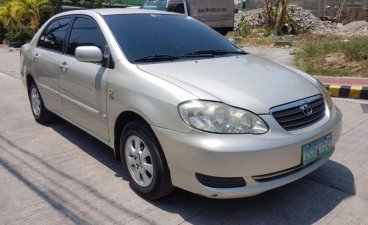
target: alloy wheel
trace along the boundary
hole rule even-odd
[[[31,91],[31,98],[32,110],[36,117],[39,117],[41,113],[41,101],[40,96],[37,89],[34,86]]]
[[[138,137],[133,135],[128,138],[125,144],[125,156],[126,164],[131,175],[136,183],[142,187],[148,187],[152,182],[154,174],[153,168],[153,164],[151,155],[147,145],[143,141],[143,140]]]

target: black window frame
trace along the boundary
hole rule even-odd
[[[104,56],[103,62],[102,62],[101,66],[106,68],[113,69],[114,69],[115,65],[113,58],[111,54],[111,51],[106,38],[99,25],[93,17],[83,14],[72,14],[70,15],[66,15],[54,18],[54,19],[49,22],[43,30],[37,41],[36,46],[38,48],[44,49],[44,50],[56,53],[58,53],[64,56],[74,57],[75,59],[75,56],[68,54],[67,53],[67,48],[69,44],[69,40],[72,28],[72,24],[73,25],[76,18],[78,18],[82,17],[90,20],[96,25],[98,32],[102,35],[105,40],[106,44],[105,48],[102,52]],[[39,43],[40,39],[49,26],[54,22],[61,19],[66,19],[64,18],[68,18],[70,19],[69,23],[68,28],[64,37],[63,45],[62,47],[62,51],[60,51],[39,46]],[[108,51],[109,58],[106,58],[106,55],[104,51]]]
[[[63,50],[63,55],[75,58],[75,56],[73,55],[67,54],[67,48],[69,44],[70,36],[72,29],[72,27],[77,17],[78,18],[85,18],[91,20],[96,26],[98,31],[103,37],[105,39],[106,45],[102,52],[103,56],[103,61],[101,64],[101,66],[106,68],[113,69],[115,68],[115,64],[113,58],[111,54],[111,51],[107,41],[107,39],[105,35],[101,29],[99,25],[93,17],[83,14],[73,14],[72,17],[71,23],[68,30],[67,35],[66,34]],[[106,54],[105,51],[108,51],[109,58],[106,58]]]
[[[71,57],[75,57],[75,55],[68,54],[68,48],[70,40],[71,33],[73,29],[73,26],[76,20],[76,19],[81,18],[87,19],[91,21],[96,27],[98,31],[102,36],[105,41],[106,44],[105,47],[108,46],[108,43],[106,38],[99,25],[92,17],[84,15],[74,15],[66,37],[66,42],[65,50],[64,54]],[[104,55],[104,50],[106,49],[101,49],[101,50]]]
[[[36,45],[37,48],[40,48],[49,51],[57,53],[64,54],[65,47],[66,41],[66,36],[68,35],[71,25],[72,20],[73,22],[73,16],[67,15],[66,16],[62,16],[55,18],[49,22],[43,30],[38,38]],[[63,39],[64,39],[63,42],[62,50],[61,51],[53,49],[47,48],[44,47],[39,45],[40,40],[41,38],[47,30],[51,24],[58,20],[65,19],[66,19],[69,18],[69,22],[68,27]]]

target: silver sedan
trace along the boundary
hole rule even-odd
[[[29,94],[32,112],[37,123],[48,123],[57,115],[87,132],[111,147],[128,173],[131,186],[136,193],[147,199],[156,199],[167,195],[176,187],[212,198],[235,198],[255,195],[294,181],[312,172],[328,161],[340,136],[342,114],[333,103],[324,86],[308,74],[247,53],[207,26],[187,16],[172,13],[134,9],[99,9],[64,12],[49,19],[36,34],[31,42],[23,46],[21,52],[21,68],[22,80]]]

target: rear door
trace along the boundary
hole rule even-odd
[[[100,30],[98,25],[92,18],[84,16],[77,16],[74,19],[70,32],[66,49],[66,53],[61,60],[61,66],[59,79],[60,83],[61,98],[66,116],[72,121],[93,133],[104,140],[108,140],[108,133],[106,113],[106,82],[109,69],[101,63],[88,63],[78,61],[75,57],[75,49],[80,46],[96,46],[103,52],[107,44],[103,34]]]
[[[69,17],[63,17],[51,21],[41,34],[36,46],[33,51],[33,73],[35,77],[37,85],[43,99],[45,106],[50,110],[57,113],[62,113],[63,111],[60,98],[59,85],[59,65],[61,60],[64,41],[70,24],[71,18]]]

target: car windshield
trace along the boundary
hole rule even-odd
[[[155,61],[168,61],[186,57],[212,57],[220,55],[233,54],[245,54],[245,52],[238,48],[229,41],[212,29],[196,20],[189,17],[179,15],[157,14],[124,14],[120,15],[105,15],[104,18],[128,60],[132,63]]]
[[[150,0],[152,1],[147,1],[143,3],[142,7],[143,9],[156,10],[162,10],[164,11],[166,7],[166,2],[168,1],[164,0],[152,0],[154,1]]]

